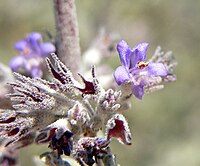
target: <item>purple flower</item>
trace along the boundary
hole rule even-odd
[[[26,38],[15,43],[15,49],[20,52],[20,55],[15,57],[11,60],[9,64],[12,70],[12,71],[16,72],[20,69],[24,70],[26,73],[32,75],[30,76],[34,78],[37,77],[42,77],[43,74],[42,69],[42,63],[45,57],[47,57],[50,53],[55,52],[55,47],[52,43],[48,43],[48,42],[43,43],[41,34],[37,32],[33,32],[29,34],[28,34]]]
[[[150,85],[149,78],[160,76],[163,77],[168,75],[168,71],[162,63],[153,63],[145,62],[146,56],[146,52],[148,47],[148,43],[141,43],[137,44],[134,48],[130,48],[127,43],[123,40],[122,40],[118,43],[117,48],[117,50],[119,54],[121,63],[122,63],[122,66],[120,66],[115,70],[114,75],[116,81],[118,85],[126,84],[127,83],[131,83],[131,88],[132,92],[138,99],[142,99],[142,98],[144,94],[144,87]]]

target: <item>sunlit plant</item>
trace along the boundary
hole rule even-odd
[[[8,89],[2,98],[10,98],[9,103],[6,99],[3,109],[0,109],[0,130],[1,146],[0,163],[4,165],[16,165],[18,162],[17,153],[19,149],[32,144],[47,144],[49,151],[42,153],[40,157],[46,165],[72,165],[64,156],[69,156],[75,160],[80,165],[103,165],[108,166],[117,165],[116,157],[111,150],[110,143],[112,139],[116,139],[121,143],[130,146],[132,137],[131,130],[123,113],[131,108],[131,102],[133,98],[142,99],[145,94],[150,93],[163,88],[165,82],[175,81],[176,77],[172,72],[176,64],[171,51],[166,53],[162,52],[159,46],[152,57],[146,61],[146,53],[149,43],[139,43],[134,48],[129,47],[125,40],[121,40],[114,35],[102,33],[98,36],[93,45],[84,53],[81,60],[75,5],[73,0],[54,0],[57,31],[57,37],[55,46],[51,43],[42,41],[42,35],[38,32],[33,32],[27,35],[27,38],[16,43],[15,47],[21,54],[10,61],[10,66],[13,72],[3,65],[0,66],[0,76],[1,86]],[[114,70],[110,67],[102,63],[102,59],[111,58],[115,55],[115,50],[117,50],[122,64]],[[45,63],[49,73],[44,76]],[[10,86],[5,86],[6,82]],[[90,65],[90,61],[94,63]]]

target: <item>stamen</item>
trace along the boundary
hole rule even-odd
[[[138,62],[138,64],[137,64],[139,69],[143,69],[144,67],[148,66],[149,62],[145,62],[142,61]]]

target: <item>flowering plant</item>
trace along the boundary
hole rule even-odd
[[[117,50],[119,54],[122,65],[117,68],[114,72],[114,78],[116,82],[112,79],[108,79],[106,84],[101,83],[105,72],[97,69],[106,67],[101,64],[101,59],[112,57],[111,54],[115,39],[111,36],[104,34],[109,40],[97,40],[104,47],[96,47],[91,48],[98,56],[95,66],[91,66],[90,79],[87,73],[87,67],[80,69],[79,67],[89,63],[86,59],[91,56],[91,51],[86,52],[83,56],[84,62],[79,61],[80,50],[78,45],[77,26],[75,14],[75,7],[73,1],[55,0],[55,9],[57,24],[57,39],[56,47],[50,43],[42,43],[42,37],[40,33],[34,32],[29,34],[26,39],[16,43],[16,49],[20,51],[21,55],[11,60],[10,66],[14,73],[14,77],[10,74],[6,74],[1,66],[0,73],[2,75],[1,84],[4,85],[3,80],[8,80],[9,84],[12,89],[8,89],[6,97],[9,97],[12,105],[0,110],[0,131],[1,145],[3,148],[0,158],[0,163],[7,165],[13,165],[17,164],[17,153],[19,149],[34,143],[39,144],[48,143],[50,151],[41,154],[40,158],[43,158],[46,165],[71,165],[69,161],[62,156],[69,156],[77,161],[81,165],[117,165],[116,156],[112,154],[110,143],[112,139],[116,139],[121,143],[127,145],[131,145],[132,135],[127,121],[123,113],[130,108],[132,95],[141,100],[145,93],[149,93],[162,88],[164,82],[174,81],[176,77],[172,73],[176,63],[174,60],[171,52],[163,53],[158,46],[153,57],[146,63],[146,52],[148,47],[148,43],[140,43],[131,49],[124,40],[119,41],[117,45]],[[47,74],[47,80],[43,79],[41,63],[45,58],[50,76]],[[27,72],[30,77],[17,73],[19,68],[23,68]],[[107,66],[108,75],[109,78],[113,77],[112,69]],[[65,29],[65,19],[69,19],[67,31]],[[77,62],[84,63],[77,66]],[[9,69],[6,73],[12,73]],[[69,17],[65,17],[66,12]],[[12,78],[7,79],[8,75]]]

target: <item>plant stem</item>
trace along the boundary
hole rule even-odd
[[[75,0],[53,0],[54,2],[55,15],[56,25],[56,44],[58,57],[62,60],[61,61],[69,67],[72,72],[72,73],[76,74],[80,69],[81,57],[79,41],[79,35],[77,17],[76,11]]]

